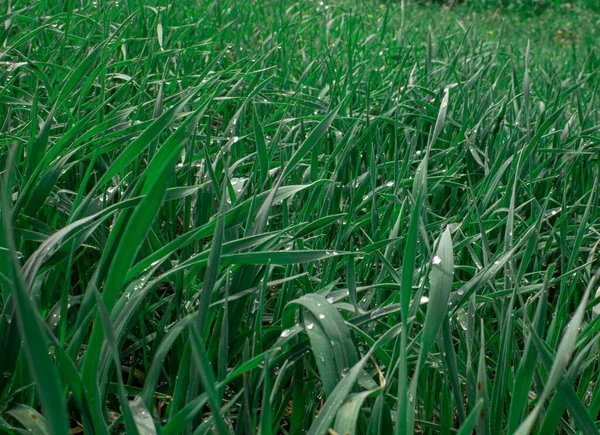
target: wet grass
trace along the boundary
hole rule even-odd
[[[2,223],[0,233],[0,433],[88,434],[344,433],[597,433],[600,405],[598,346],[600,330],[598,181],[600,141],[599,15],[586,2],[531,11],[460,5],[452,9],[408,3],[267,1],[129,2],[13,2],[0,8],[0,150]]]

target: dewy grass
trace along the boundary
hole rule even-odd
[[[600,16],[592,0],[530,8],[510,1],[504,10],[473,1],[450,8],[406,2],[309,1],[104,1],[90,2],[13,0],[0,4],[0,210],[0,433],[265,434],[558,433],[598,433],[600,405],[598,342],[600,335],[600,218],[598,185],[600,142],[599,68]]]

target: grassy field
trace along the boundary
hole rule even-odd
[[[600,259],[599,159],[600,151],[600,9],[594,0],[554,4],[462,3],[451,9],[439,4],[342,0],[304,1],[132,1],[4,0],[0,5],[0,288],[0,433],[69,434],[446,434],[596,434],[600,425]]]

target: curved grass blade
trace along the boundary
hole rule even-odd
[[[69,433],[69,427],[65,403],[56,399],[62,397],[58,381],[58,376],[53,362],[48,354],[48,342],[42,320],[29,296],[29,292],[23,277],[17,256],[12,227],[13,218],[11,211],[12,200],[11,195],[14,159],[17,148],[13,147],[10,152],[0,187],[0,193],[2,197],[2,218],[3,222],[0,240],[4,240],[7,244],[9,257],[7,266],[8,270],[3,271],[9,280],[11,293],[15,301],[16,311],[27,361],[29,365],[31,375],[36,384],[36,392],[40,399],[52,433]]]

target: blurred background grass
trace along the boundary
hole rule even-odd
[[[445,0],[414,1],[408,0],[404,2],[405,19],[411,22],[421,22],[423,25],[414,27],[419,33],[413,36],[415,40],[426,38],[429,31],[443,33],[448,37],[453,37],[452,32],[448,33],[448,28],[456,28],[456,36],[467,28],[471,28],[471,37],[482,44],[491,43],[499,43],[517,54],[523,54],[528,40],[535,49],[535,56],[546,61],[536,65],[553,69],[559,62],[582,63],[588,56],[597,60],[598,54],[596,48],[600,42],[600,0],[455,0],[453,4]],[[386,7],[401,8],[403,3],[399,2],[380,3],[381,13]]]

